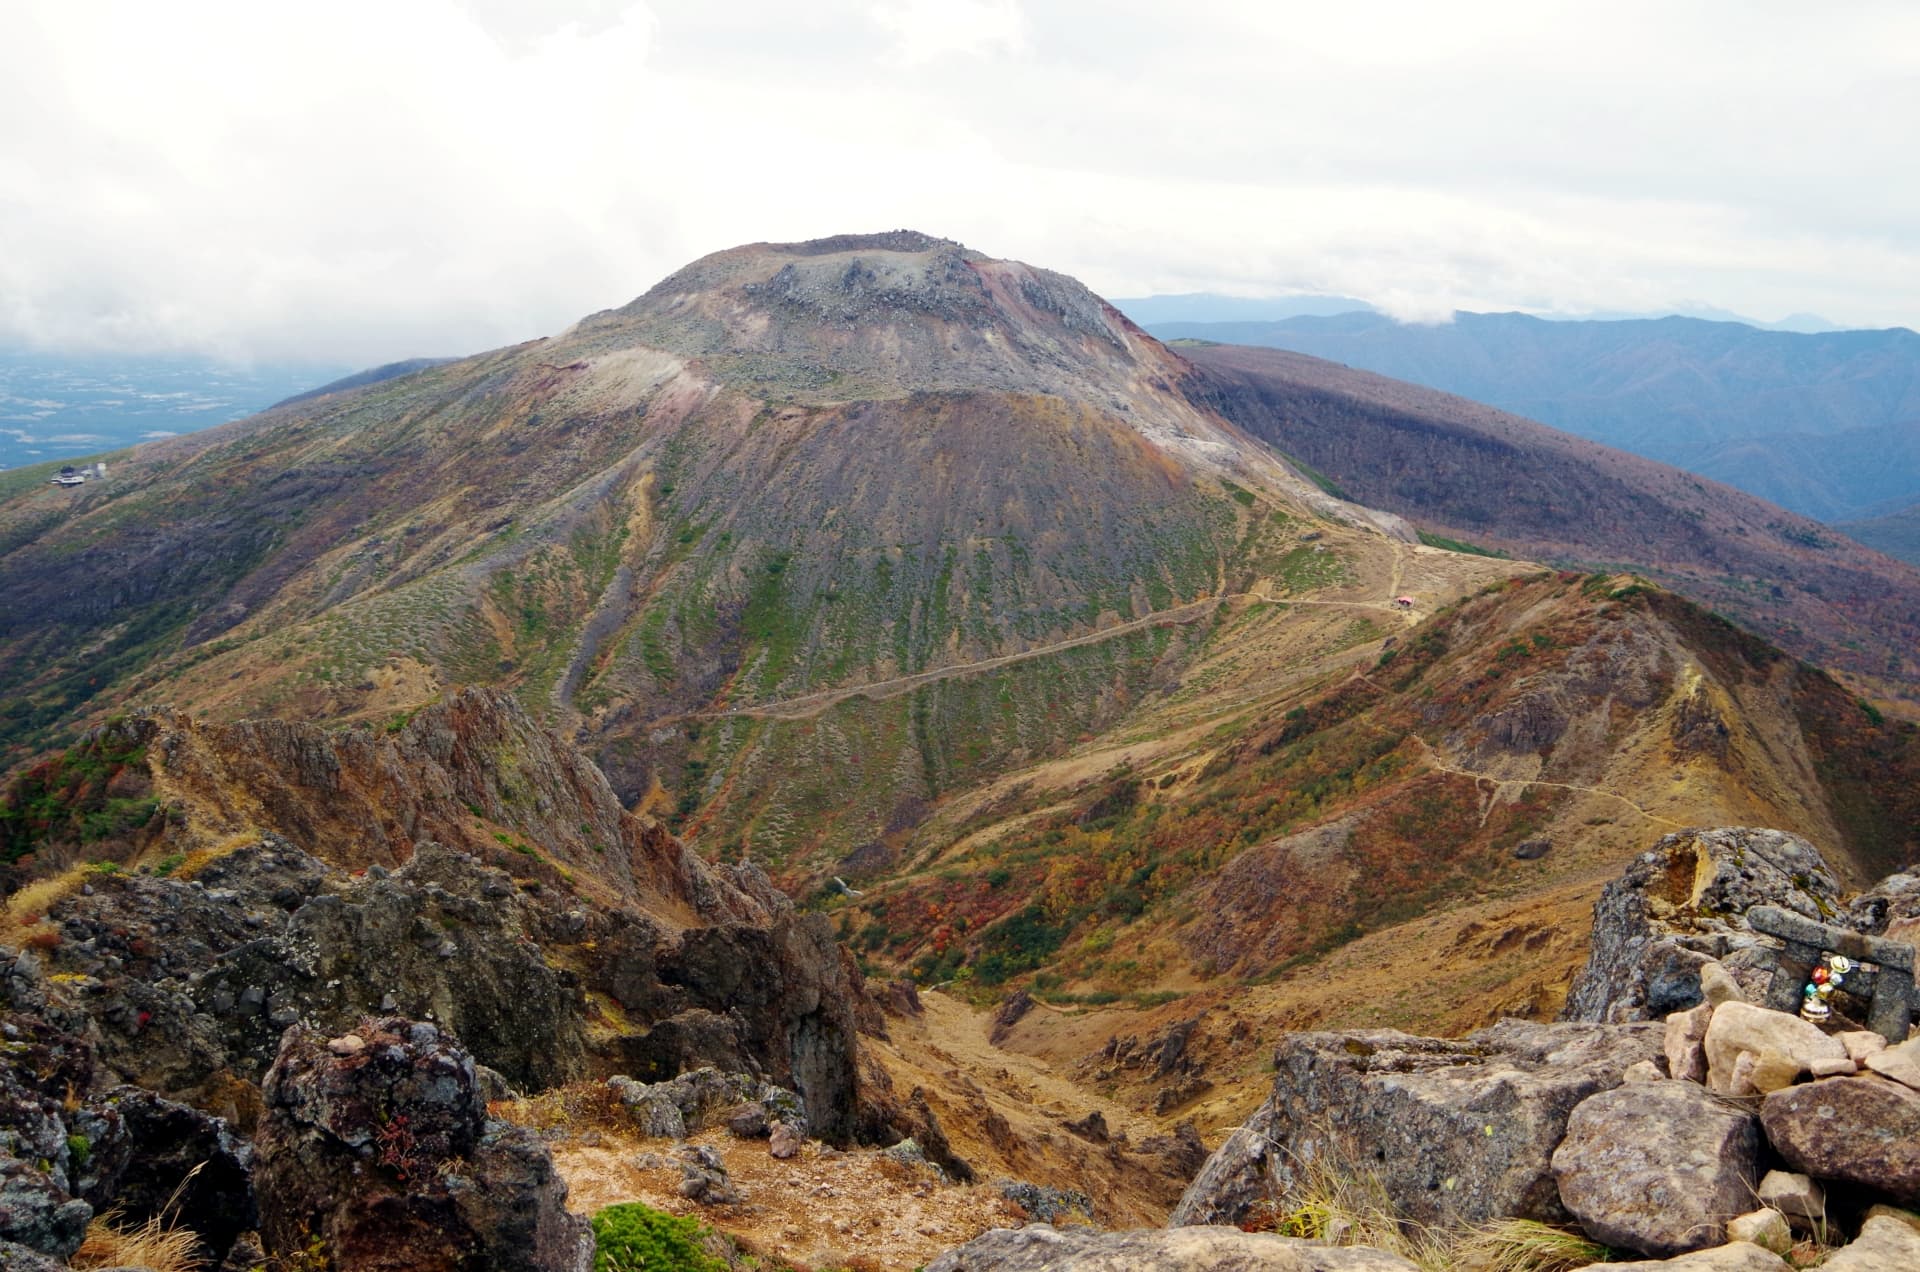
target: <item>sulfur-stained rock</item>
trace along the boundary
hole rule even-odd
[[[1549,1025],[1506,1021],[1461,1040],[1424,1039],[1388,1030],[1287,1035],[1275,1050],[1275,1085],[1269,1099],[1203,1166],[1170,1218],[1170,1225],[1238,1222],[1263,1195],[1285,1195],[1295,1184],[1295,1164],[1365,1162],[1376,1172],[1396,1208],[1416,1223],[1473,1222],[1509,1215],[1553,1221],[1566,1220],[1549,1162],[1575,1105],[1619,1083],[1629,1066],[1660,1054],[1663,1025]]]
[[[1730,1002],[1715,1008],[1704,1038],[1708,1087],[1719,1094],[1741,1094],[1734,1081],[1734,1067],[1742,1053],[1754,1056],[1750,1084],[1761,1093],[1778,1090],[1808,1071],[1815,1061],[1826,1059],[1848,1060],[1844,1046],[1812,1024],[1795,1016],[1744,1003]]]
[[[1020,1229],[994,1229],[927,1264],[926,1272],[1418,1272],[1409,1260],[1375,1249],[1335,1247],[1263,1233],[1248,1233],[1229,1227],[1195,1226],[1141,1231],[1101,1232],[1079,1227],[1060,1228],[1039,1224]]]
[[[1631,1084],[1595,1095],[1572,1110],[1565,1137],[1551,1159],[1561,1199],[1591,1237],[1607,1245],[1662,1257],[1722,1243],[1726,1222],[1751,1206],[1760,1144],[1758,1120],[1750,1113],[1723,1103],[1693,1083]]]
[[[1761,1104],[1761,1117],[1769,1140],[1782,1157],[1797,1170],[1824,1180],[1842,1180],[1875,1188],[1906,1205],[1920,1201],[1920,1092],[1873,1075],[1825,1079],[1772,1092]]]
[[[1874,1215],[1866,1219],[1855,1239],[1820,1265],[1822,1272],[1905,1272],[1910,1269],[1920,1269],[1920,1231],[1896,1218]]]

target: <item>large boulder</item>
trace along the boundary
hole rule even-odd
[[[1589,1098],[1572,1111],[1565,1138],[1553,1154],[1552,1164],[1561,1199],[1591,1237],[1607,1245],[1665,1257],[1723,1242],[1726,1222],[1752,1209],[1760,1145],[1759,1122],[1750,1112],[1725,1104],[1691,1081],[1666,1081],[1627,1085]]]
[[[1421,1223],[1476,1222],[1510,1215],[1563,1223],[1568,1217],[1552,1175],[1551,1158],[1576,1105],[1619,1084],[1627,1067],[1662,1053],[1662,1025],[1545,1025],[1509,1020],[1460,1040],[1424,1039],[1389,1030],[1288,1035],[1275,1050],[1275,1084],[1269,1099],[1202,1168],[1168,1221],[1172,1224],[1238,1223],[1262,1198],[1287,1196],[1307,1171],[1362,1169],[1374,1174],[1402,1216]]]
[[[1778,1255],[1756,1244],[1745,1242],[1734,1242],[1726,1245],[1681,1255],[1670,1259],[1598,1263],[1587,1265],[1574,1272],[1661,1272],[1793,1272],[1792,1266]]]
[[[586,1222],[565,1210],[566,1189],[541,1141],[531,1132],[487,1121],[474,1060],[456,1041],[430,1024],[389,1017],[334,1039],[298,1026],[290,1030],[264,1085],[267,1114],[257,1141],[256,1182],[267,1252],[290,1259],[318,1244],[339,1271],[412,1269],[422,1272],[586,1272],[593,1248]]]
[[[1788,1086],[1823,1060],[1852,1064],[1844,1044],[1797,1016],[1741,1002],[1727,1002],[1715,1008],[1704,1037],[1708,1087],[1718,1094],[1736,1096],[1763,1094]],[[1751,1056],[1751,1060],[1742,1064],[1742,1056]]]
[[[1840,883],[1814,845],[1796,835],[1768,828],[1689,829],[1665,836],[1604,890],[1595,908],[1589,961],[1571,987],[1561,1019],[1615,1022],[1660,1019],[1701,1002],[1700,967],[1710,961],[1722,962],[1742,984],[1750,1001],[1762,998],[1773,964],[1768,942],[1748,929],[1743,917],[1754,905],[1774,905],[1822,922],[1839,921]]]
[[[1224,1227],[1194,1226],[1159,1230],[1102,1232],[1076,1227],[1058,1229],[1042,1224],[1019,1229],[995,1229],[933,1260],[925,1272],[1417,1272],[1415,1263],[1376,1249],[1338,1247]]]
[[[1907,1206],[1920,1202],[1920,1091],[1874,1076],[1831,1078],[1773,1091],[1761,1104],[1761,1118],[1768,1138],[1783,1159],[1799,1171],[1823,1180],[1840,1180],[1875,1188]]]

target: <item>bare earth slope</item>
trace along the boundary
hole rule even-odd
[[[1859,546],[1820,525],[1731,488],[1451,396],[1298,354],[1226,345],[1183,348],[1196,369],[1193,395],[1286,453],[1320,471],[1356,499],[1418,519],[1436,530],[1538,559],[1639,569],[1809,659],[1859,675],[1872,685],[1911,698],[1920,680],[1920,571]]]

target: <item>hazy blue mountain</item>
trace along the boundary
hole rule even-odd
[[[1857,541],[1899,559],[1920,565],[1920,502],[1912,506],[1882,516],[1841,524],[1838,528]]]
[[[251,415],[285,398],[352,370],[333,364],[232,365],[194,357],[135,358],[93,355],[79,356],[20,350],[0,350],[0,468],[11,468],[116,450],[142,441],[193,431]]]
[[[1191,293],[1110,300],[1113,305],[1138,325],[1150,329],[1158,324],[1200,322],[1269,322],[1305,315],[1333,315],[1354,312],[1374,312],[1373,306],[1364,301],[1348,297],[1306,294],[1258,299],[1225,296],[1212,293]]]
[[[1288,349],[1454,393],[1734,485],[1806,515],[1830,521],[1854,519],[1920,500],[1920,334],[1904,328],[1806,334],[1680,317],[1618,321],[1552,321],[1515,313],[1461,313],[1446,324],[1406,324],[1372,313],[1297,317],[1275,322],[1155,323],[1153,334]]]

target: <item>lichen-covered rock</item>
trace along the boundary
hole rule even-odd
[[[1086,1193],[1043,1186],[1020,1180],[1002,1179],[994,1183],[1000,1195],[1020,1206],[1029,1218],[1035,1222],[1049,1224],[1074,1217],[1089,1221],[1093,1218],[1093,1204]]]
[[[1876,1076],[1835,1077],[1773,1091],[1761,1104],[1761,1117],[1768,1139],[1781,1156],[1797,1170],[1819,1179],[1846,1181],[1876,1189],[1904,1204],[1920,1203],[1920,1092]]]
[[[1727,1105],[1691,1082],[1670,1081],[1625,1086],[1590,1097],[1572,1111],[1565,1137],[1551,1157],[1561,1200],[1590,1236],[1604,1244],[1665,1257],[1722,1243],[1727,1221],[1747,1211],[1752,1203],[1760,1143],[1759,1122],[1750,1112]]]
[[[0,1154],[0,1242],[14,1243],[64,1261],[80,1246],[93,1213],[91,1205],[66,1193],[37,1164]]]
[[[536,1134],[486,1120],[473,1059],[456,1041],[429,1023],[390,1018],[366,1023],[357,1033],[367,1045],[347,1055],[334,1054],[321,1034],[296,1026],[289,1033],[264,1085],[267,1116],[257,1142],[256,1182],[265,1244],[270,1254],[291,1257],[317,1240],[340,1271],[407,1268],[430,1272],[583,1272],[591,1263],[591,1239],[584,1221],[565,1211],[566,1188]]]
[[[1661,1053],[1662,1025],[1548,1025],[1505,1021],[1460,1040],[1423,1039],[1392,1031],[1289,1034],[1276,1048],[1274,1089],[1266,1103],[1204,1165],[1168,1221],[1173,1225],[1239,1222],[1258,1199],[1285,1196],[1295,1184],[1295,1166],[1319,1163],[1344,1170],[1359,1162],[1375,1173],[1399,1212],[1418,1223],[1471,1222],[1506,1216],[1566,1220],[1549,1163],[1573,1109],[1591,1096],[1619,1085],[1628,1066]]]
[[[1338,1247],[1225,1227],[1193,1226],[1147,1231],[1102,1232],[1076,1227],[1058,1229],[1041,1224],[1019,1229],[994,1229],[927,1264],[926,1272],[1414,1272],[1417,1266],[1402,1257],[1374,1249]]]
[[[1755,905],[1773,905],[1825,922],[1839,921],[1840,881],[1816,848],[1802,837],[1767,828],[1688,829],[1665,836],[1605,889],[1595,906],[1590,958],[1570,990],[1561,1019],[1573,1021],[1627,1021],[1659,1019],[1702,1002],[1701,965],[1713,960],[1722,963],[1752,1000],[1763,998],[1772,963],[1765,940],[1745,927],[1744,914]]]

